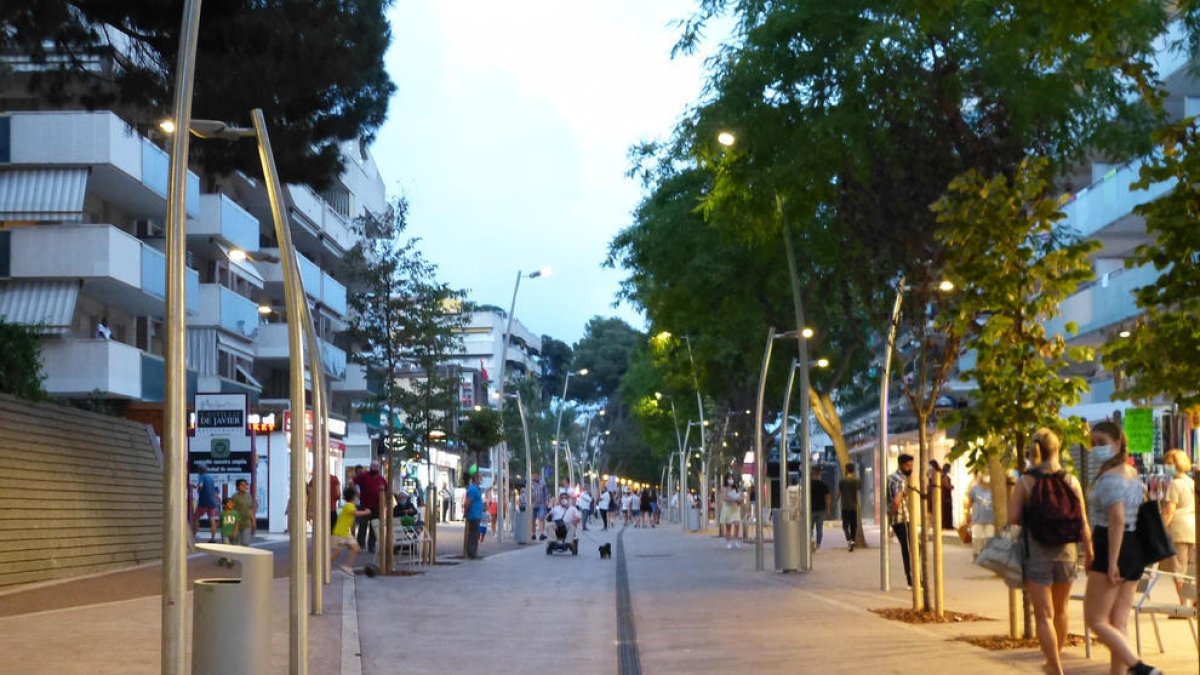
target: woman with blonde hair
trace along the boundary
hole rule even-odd
[[[1088,535],[1087,520],[1082,510],[1083,498],[1081,486],[1076,478],[1064,471],[1059,458],[1060,440],[1050,429],[1042,428],[1033,435],[1031,453],[1041,461],[1017,481],[1009,502],[1009,525],[1022,525],[1026,550],[1022,566],[1025,591],[1033,606],[1036,620],[1036,633],[1045,660],[1045,671],[1051,675],[1063,675],[1061,652],[1068,638],[1068,622],[1067,609],[1072,584],[1076,577],[1077,542],[1082,539],[1086,559],[1090,562],[1091,541]],[[1051,501],[1047,495],[1059,495],[1058,505],[1066,505],[1073,498],[1073,512],[1079,515],[1071,528],[1044,527],[1046,523],[1061,524],[1063,514],[1048,512]]]
[[[1180,575],[1190,575],[1190,561],[1194,555],[1196,535],[1195,483],[1189,475],[1192,465],[1186,453],[1179,449],[1172,449],[1165,455],[1164,465],[1168,474],[1171,478],[1165,498],[1162,503],[1162,518],[1175,547],[1176,556],[1160,561],[1159,566],[1160,570]],[[1188,604],[1182,596],[1183,578],[1175,577],[1175,583],[1180,599],[1180,604]]]
[[[1091,489],[1088,513],[1093,525],[1094,556],[1087,567],[1087,583],[1084,604],[1085,619],[1090,629],[1110,651],[1110,674],[1161,675],[1161,671],[1140,661],[1125,637],[1127,620],[1132,604],[1135,585],[1144,572],[1145,562],[1136,531],[1137,513],[1143,499],[1143,487],[1135,468],[1129,465],[1125,435],[1116,424],[1106,421],[1093,426],[1091,433],[1091,458],[1101,463],[1100,472]]]

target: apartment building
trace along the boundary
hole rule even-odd
[[[135,127],[111,111],[32,111],[0,114],[0,316],[7,322],[33,325],[41,335],[45,390],[54,396],[95,398],[151,406],[163,400],[166,273],[164,226],[169,162],[165,135]],[[198,391],[246,394],[252,414],[279,421],[288,405],[287,324],[280,253],[265,189],[259,176],[202,177],[189,171],[187,182],[187,385],[189,397]],[[352,403],[368,391],[365,369],[350,362],[339,336],[348,317],[344,257],[355,242],[354,218],[387,209],[384,183],[367,148],[351,142],[342,146],[346,169],[322,195],[305,186],[285,185],[285,201],[306,295],[320,336],[320,358],[332,389],[332,410],[337,417],[334,455],[338,472],[344,456],[370,458],[370,430],[352,411]],[[263,486],[285,479],[264,472],[285,469],[288,462],[271,462],[265,447],[260,451]],[[274,438],[263,438],[261,445],[287,449],[281,424]],[[286,505],[270,503],[272,516]]]
[[[494,306],[483,306],[471,313],[467,323],[461,331],[461,352],[449,361],[460,366],[462,374],[462,392],[459,400],[466,409],[478,405],[489,405],[499,408],[499,402],[489,398],[489,391],[493,391],[501,372],[501,363],[505,332],[508,325],[508,312]],[[503,357],[505,361],[504,376],[509,380],[530,376],[540,377],[541,338],[528,329],[519,319],[513,318],[508,347]]]

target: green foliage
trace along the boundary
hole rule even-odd
[[[1200,130],[1194,117],[1163,129],[1158,138],[1161,151],[1146,161],[1135,189],[1166,181],[1176,181],[1169,194],[1134,210],[1145,218],[1148,242],[1139,246],[1132,257],[1126,260],[1126,267],[1152,265],[1159,275],[1157,280],[1135,292],[1137,304],[1145,313],[1128,338],[1119,338],[1105,347],[1104,358],[1132,378],[1132,382],[1114,395],[1126,399],[1149,399],[1162,395],[1185,409],[1200,402],[1200,327],[1195,320],[1200,314],[1200,237],[1197,226],[1200,214]]]
[[[632,352],[644,342],[646,336],[634,329],[621,319],[596,316],[589,320],[585,328],[584,335],[574,348],[574,360],[571,368],[577,370],[585,368],[590,372],[585,376],[572,378],[567,397],[589,403],[602,402],[616,393],[622,377],[628,369]]]
[[[955,411],[945,421],[962,426],[954,453],[974,451],[983,455],[1014,449],[1021,451],[1037,428],[1049,425],[1069,440],[1079,440],[1084,432],[1083,421],[1076,418],[1064,424],[1059,417],[1061,407],[1077,404],[1088,383],[1083,378],[1064,374],[1071,363],[1092,360],[1092,350],[1082,347],[1069,348],[1063,334],[1048,334],[1044,325],[1059,314],[1061,303],[1094,277],[1088,255],[1100,247],[1096,241],[1082,241],[1061,224],[1066,196],[1052,195],[1048,163],[1042,160],[1022,161],[1011,178],[1001,174],[988,179],[973,170],[952,182],[946,195],[932,207],[940,222],[939,240],[954,253],[946,265],[947,278],[956,284],[952,309],[937,316],[949,331],[967,336],[963,346],[975,352],[976,362],[960,374],[977,385],[969,407]],[[980,442],[976,439],[1003,439],[1006,443]]]
[[[248,124],[250,109],[263,107],[283,181],[324,186],[341,171],[338,143],[360,139],[370,143],[386,116],[388,101],[395,89],[382,61],[392,36],[385,16],[391,0],[221,0],[203,3],[196,58],[194,117]],[[69,105],[77,101],[90,108],[116,108],[141,111],[139,123],[150,126],[170,114],[182,11],[182,2],[113,2],[106,0],[40,0],[0,4],[0,47],[8,54],[25,54],[41,68],[29,75],[27,86],[56,104]],[[260,163],[253,144],[208,144],[193,145],[192,157],[208,171],[224,173],[239,169],[258,176]],[[123,34],[130,40],[110,41],[109,34]],[[116,64],[97,68],[109,59]]]
[[[542,371],[540,381],[542,398],[548,401],[561,393],[566,372],[570,370],[574,357],[571,346],[564,342],[547,335],[543,335],[540,366]]]
[[[38,335],[34,328],[24,325],[7,323],[0,319],[0,392],[13,395],[25,399],[38,401],[46,399],[46,393],[43,388],[42,361]]]
[[[459,439],[470,451],[477,454],[486,451],[505,440],[505,435],[502,431],[502,418],[500,412],[489,408],[469,411],[459,427]]]
[[[345,335],[358,347],[350,358],[370,369],[387,375],[381,392],[367,400],[364,406],[377,414],[389,410],[404,415],[404,426],[399,438],[388,436],[388,449],[406,448],[412,453],[425,446],[432,431],[447,432],[457,408],[458,370],[441,365],[459,350],[459,330],[465,324],[464,293],[436,280],[437,268],[418,251],[416,239],[404,239],[408,204],[402,199],[394,201],[386,214],[361,220],[358,225],[363,237],[346,258],[353,290],[349,295],[351,318]],[[399,386],[395,380],[403,375],[407,386]]]

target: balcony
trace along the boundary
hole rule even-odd
[[[217,326],[235,335],[252,340],[259,334],[259,316],[257,303],[219,284],[201,284],[199,288],[199,304],[195,319],[189,323],[198,326]]]
[[[323,271],[319,266],[303,255],[298,255],[300,273],[306,295],[320,303],[339,316],[345,316],[347,309],[347,292],[345,286]],[[278,291],[277,298],[282,298],[283,273],[281,263],[271,263],[257,262],[256,265],[266,284],[276,286]],[[275,258],[279,257],[279,249],[264,249],[261,253]]]
[[[169,170],[169,154],[136,133],[133,128],[111,112],[66,111],[62,112],[30,112],[12,113],[9,127],[10,165],[27,165],[84,166],[92,168],[88,183],[88,193],[97,195],[117,205],[132,217],[162,219],[165,213]],[[198,176],[188,171],[186,186],[187,215],[195,218],[200,214],[200,189]]]
[[[260,325],[258,338],[255,343],[256,359],[263,361],[287,361],[289,357],[287,331],[287,323],[271,323]],[[334,378],[341,380],[347,376],[347,356],[345,352],[332,344],[322,340],[318,340],[325,372]]]
[[[378,388],[374,383],[369,381],[366,367],[357,363],[349,363],[346,368],[346,374],[343,380],[332,385],[332,390],[336,392],[350,394],[365,394],[373,391]]]
[[[259,247],[260,224],[258,220],[232,200],[222,194],[205,194],[200,197],[200,216],[197,222],[188,225],[188,236],[217,237],[233,247],[249,252],[257,251]]]
[[[1158,273],[1152,265],[1128,269],[1121,269],[1090,285],[1075,294],[1062,303],[1060,316],[1045,325],[1049,333],[1062,332],[1067,321],[1076,322],[1079,337],[1083,337],[1136,316],[1142,312],[1136,305],[1133,291],[1158,279]]]
[[[1138,180],[1143,161],[1139,159],[1128,163],[1111,171],[1100,180],[1077,193],[1072,201],[1064,207],[1067,222],[1085,238],[1095,236],[1104,229],[1133,217],[1132,211],[1137,206],[1157,199],[1168,192],[1175,184],[1174,180],[1166,181],[1152,185],[1144,190],[1132,190],[1130,186]]]
[[[137,348],[117,341],[96,339],[92,340],[51,340],[42,343],[43,370],[46,376],[44,385],[47,392],[55,395],[72,396],[90,395],[95,392],[105,396],[132,399],[142,399],[142,351]]]
[[[343,254],[353,246],[356,238],[351,230],[349,221],[334,209],[308,186],[289,185],[285,187],[293,207],[303,218],[312,231],[323,237],[330,251],[337,254]],[[329,241],[335,246],[328,246]]]
[[[9,273],[13,278],[34,279],[80,279],[84,293],[105,303],[120,307],[133,314],[160,317],[165,315],[166,263],[164,254],[143,241],[111,225],[96,224],[92,225],[60,225],[19,228],[11,231]],[[188,269],[186,273],[186,305],[193,313],[199,304],[199,276],[195,270]]]

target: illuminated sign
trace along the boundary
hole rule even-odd
[[[328,431],[331,436],[345,437],[347,433],[347,425],[346,421],[338,418],[330,417],[328,420]],[[305,431],[311,433],[313,427],[313,410],[305,410]],[[290,411],[283,411],[283,432],[288,433],[291,429],[291,416]]]

